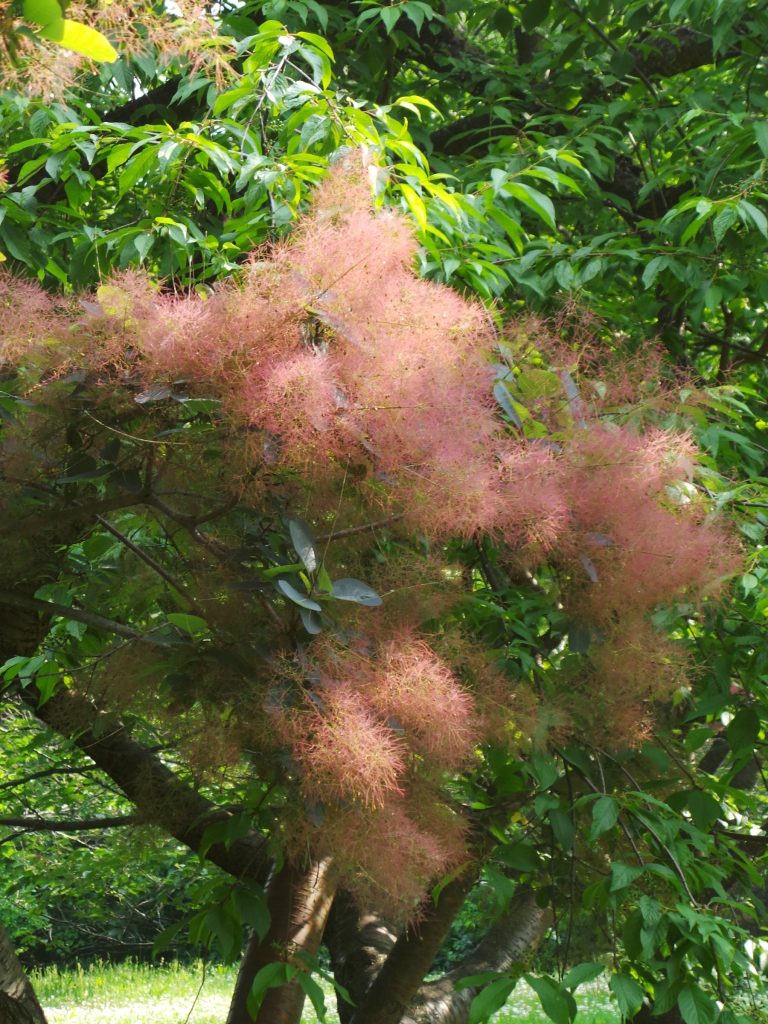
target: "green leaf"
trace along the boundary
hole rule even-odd
[[[121,197],[133,188],[155,162],[155,153],[153,147],[147,145],[134,155],[125,166],[125,168],[118,178],[118,190]]]
[[[526,184],[518,182],[509,182],[504,188],[505,192],[526,206],[545,222],[552,230],[556,230],[555,209],[550,199],[538,190]]]
[[[736,208],[732,205],[728,205],[723,207],[713,221],[713,232],[716,243],[720,245],[726,233],[738,220],[738,214]]]
[[[26,20],[30,21],[42,26],[46,26],[52,23],[63,19],[63,12],[59,3],[55,0],[24,0],[23,7],[23,15]]]
[[[560,773],[557,763],[553,757],[545,752],[531,754],[530,761],[528,766],[528,770],[538,784],[540,790],[547,790],[560,777]]]
[[[46,25],[39,33],[41,37],[57,43],[63,47],[78,53],[98,62],[112,62],[118,58],[118,54],[103,34],[90,27],[68,19],[59,19]]]
[[[645,993],[641,985],[633,978],[625,973],[616,973],[610,979],[609,986],[616,998],[621,1015],[625,1018],[632,1017],[641,1007]]]
[[[613,862],[611,865],[611,878],[610,891],[615,892],[625,888],[632,884],[643,872],[643,867],[626,865],[620,862]]]
[[[313,573],[317,568],[318,562],[314,547],[315,540],[311,528],[304,520],[296,517],[287,520],[288,527],[292,544],[302,562],[309,573]]]
[[[492,982],[473,999],[470,1010],[469,1019],[469,1024],[482,1024],[494,1013],[503,1007],[516,984],[517,978],[503,977]]]
[[[593,839],[612,828],[616,824],[619,814],[619,805],[615,799],[606,795],[599,798],[593,805],[593,815],[591,833],[591,838]]]
[[[723,814],[722,806],[711,794],[701,790],[691,790],[687,795],[687,805],[696,826],[707,833],[710,828]]]
[[[728,725],[726,733],[729,744],[734,752],[753,748],[758,738],[760,729],[760,719],[755,709],[750,706],[739,710]]]
[[[522,9],[521,18],[524,29],[529,32],[540,25],[547,17],[549,13],[551,5],[551,0],[529,0]]]
[[[679,994],[677,1004],[681,1014],[686,1024],[713,1024],[718,1014],[717,1004],[698,986],[690,984],[685,984]]]
[[[741,199],[738,205],[741,213],[746,215],[747,217],[764,237],[768,237],[768,219],[764,213],[752,203],[745,199]]]
[[[416,30],[417,37],[420,33],[425,19],[425,9],[432,14],[431,9],[426,4],[417,2],[410,1],[402,5],[403,11],[408,19],[412,22]]]
[[[270,925],[270,913],[263,893],[251,884],[240,884],[235,889],[233,893],[234,906],[242,921],[253,928],[260,939],[265,937]]]
[[[763,154],[763,156],[768,158],[768,120],[760,120],[753,123],[754,134],[759,147]]]
[[[188,916],[181,919],[166,928],[157,935],[152,945],[151,956],[154,958],[161,952],[171,947],[173,941],[188,921]]]
[[[570,969],[563,979],[562,986],[572,992],[581,985],[592,981],[605,971],[605,965],[595,962],[587,962],[577,965]]]
[[[650,260],[643,271],[642,280],[645,289],[650,288],[653,284],[660,271],[668,266],[669,262],[669,258],[665,256],[657,256]]]
[[[549,819],[555,838],[563,850],[572,850],[573,844],[575,831],[573,822],[571,816],[563,810],[557,809],[549,810]]]
[[[324,565],[320,565],[317,571],[315,587],[319,593],[332,594],[333,583]]]
[[[196,635],[208,630],[208,624],[204,619],[196,615],[184,613],[172,613],[167,615],[167,620],[174,625],[190,634]]]
[[[379,15],[386,29],[387,35],[391,34],[394,27],[399,19],[402,12],[402,5],[384,6],[379,9]]]
[[[332,589],[332,596],[337,599],[356,603],[370,607],[377,607],[382,604],[382,600],[378,593],[362,581],[350,578],[343,578],[333,582]]]
[[[647,927],[654,927],[661,921],[662,915],[662,910],[661,905],[658,900],[647,895],[640,896],[639,906],[644,922]]]
[[[295,975],[295,980],[309,998],[313,1006],[319,1022],[323,1023],[327,1020],[326,1011],[325,997],[323,990],[317,982],[309,974],[304,971],[300,971]]]
[[[561,988],[555,980],[546,975],[538,977],[526,973],[523,978],[538,995],[542,1008],[547,1016],[556,1024],[570,1024],[576,1015],[576,1005],[570,993]]]
[[[253,980],[247,1002],[247,1010],[251,1016],[255,1017],[265,994],[268,989],[281,986],[288,980],[288,964],[279,961],[268,964],[259,970]]]
[[[128,142],[114,146],[109,152],[107,158],[107,169],[110,173],[117,167],[123,165],[130,156],[136,144],[135,142]]]
[[[322,610],[320,604],[301,593],[287,581],[283,579],[278,579],[275,585],[280,592],[295,604],[304,609],[319,612]]]

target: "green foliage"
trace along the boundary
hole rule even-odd
[[[758,772],[768,718],[765,369],[768,293],[766,266],[768,141],[765,52],[768,22],[761,6],[744,1],[585,2],[336,4],[249,2],[223,17],[221,30],[235,46],[234,73],[227,81],[151,52],[121,56],[51,103],[8,91],[0,96],[0,137],[7,183],[0,194],[0,249],[12,267],[68,294],[97,284],[108,272],[141,266],[170,287],[200,290],[236,271],[251,250],[283,237],[338,153],[367,144],[387,169],[375,178],[381,202],[409,211],[419,235],[423,273],[498,301],[499,307],[557,315],[565,302],[590,310],[600,323],[560,317],[555,328],[564,344],[634,348],[658,336],[677,365],[709,383],[699,396],[682,383],[679,411],[658,415],[660,427],[692,423],[705,454],[697,482],[732,517],[744,541],[745,569],[728,600],[703,611],[683,602],[657,615],[657,624],[695,652],[696,668],[639,749],[607,753],[587,737],[566,747],[537,736],[515,754],[492,747],[482,750],[476,774],[453,785],[496,844],[485,877],[501,911],[520,880],[533,883],[558,914],[548,962],[528,979],[554,1024],[573,1021],[575,990],[602,969],[594,957],[613,951],[607,982],[622,1016],[631,1017],[646,998],[661,1012],[676,1006],[687,1024],[729,1024],[750,986],[759,986],[764,884],[764,793]],[[556,572],[545,569],[533,580],[506,567],[492,539],[455,547],[472,582],[457,619],[506,670],[546,693],[567,693],[576,666],[600,638],[564,611]],[[197,698],[185,681],[195,645],[214,660],[212,633],[184,595],[148,574],[130,583],[138,564],[111,535],[97,528],[68,550],[65,569],[37,597],[101,610],[168,645],[142,664],[167,706],[189,710]],[[332,575],[307,525],[289,509],[281,521],[240,523],[233,531],[248,549],[249,585],[283,595],[311,634],[331,627],[335,600],[375,606],[381,599],[363,580]],[[234,959],[246,924],[264,925],[263,908],[214,877],[185,900],[180,891],[197,870],[174,851],[158,852],[148,878],[122,876],[117,888],[141,901],[151,896],[174,911],[156,929],[191,923],[196,941]],[[3,679],[46,696],[104,648],[104,636],[74,619],[61,618],[38,653],[5,662]],[[95,877],[114,876],[127,848],[98,839],[75,854],[58,852],[47,883],[74,915],[57,948],[77,949],[75,908],[85,907]],[[528,410],[565,384],[544,367],[515,368],[502,351],[493,392],[512,429],[531,440],[558,441]],[[143,455],[125,439],[90,462],[74,440],[72,459],[55,481],[77,502],[107,481],[140,490]],[[40,933],[25,871],[50,856],[46,838],[32,835],[0,848],[16,910],[8,911],[22,946],[39,949]],[[168,568],[194,564],[194,552],[138,511],[116,517],[117,526]],[[52,792],[31,788],[3,805],[8,814],[70,806],[105,814],[126,806],[64,783]],[[85,27],[61,19],[59,4],[28,0],[24,14],[46,36],[98,59],[112,60]],[[258,793],[241,777],[217,794],[266,831],[284,794],[267,769]],[[161,426],[182,438],[216,425],[217,403],[163,394],[145,400],[176,402]],[[474,1020],[484,1020],[518,987],[512,974],[494,978],[475,1001]],[[34,746],[8,736],[8,775],[38,767]],[[223,722],[239,697],[216,691]],[[5,394],[0,411],[12,417],[24,397]],[[150,741],[159,725],[149,713],[139,727]],[[108,904],[96,908],[87,928],[102,927]],[[588,943],[576,941],[583,921],[595,922]]]

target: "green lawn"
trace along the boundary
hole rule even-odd
[[[204,974],[202,965],[185,966],[175,963],[153,966],[131,963],[116,966],[96,964],[90,967],[64,971],[51,968],[33,974],[34,984],[51,1024],[220,1024],[225,1018],[235,974],[234,968],[207,967]],[[541,1024],[546,1021],[534,992],[520,982],[507,1007],[494,1018],[495,1024]],[[617,1024],[618,1015],[604,987],[597,983],[579,990],[580,1024]],[[310,1006],[304,1013],[303,1024],[316,1024],[317,1018]],[[336,1012],[328,1012],[328,1024],[337,1024]],[[328,993],[327,1000],[329,1007],[334,1007],[334,998]]]

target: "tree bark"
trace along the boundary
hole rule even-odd
[[[479,991],[479,987],[456,988],[456,984],[463,978],[489,971],[503,972],[528,961],[546,932],[551,918],[549,909],[538,906],[533,891],[526,889],[516,894],[508,910],[490,929],[475,949],[453,970],[438,980],[422,985],[401,1024],[467,1024],[471,1003]]]
[[[470,975],[493,971],[504,972],[517,965],[524,965],[538,946],[551,920],[550,909],[539,907],[531,890],[521,889],[504,915],[492,925],[477,947],[453,970],[436,981],[421,983],[407,1008],[386,1006],[386,997],[380,1002],[382,966],[387,961],[387,987],[402,992],[403,980],[392,976],[398,971],[409,973],[411,965],[404,956],[398,965],[394,959],[387,960],[395,945],[395,933],[389,924],[374,914],[358,910],[349,896],[342,892],[337,900],[326,936],[335,976],[348,990],[358,1009],[338,999],[338,1010],[341,1024],[395,1021],[399,1024],[467,1024],[471,1004],[480,988],[456,989],[457,982]],[[399,948],[413,950],[420,937],[411,931],[410,939]],[[429,935],[425,935],[425,944],[430,946],[430,953],[420,958],[422,964],[432,955]],[[458,891],[452,893],[459,906]],[[458,907],[451,906],[454,917]],[[444,909],[445,917],[449,912],[447,905]]]
[[[269,930],[263,941],[254,935],[249,941],[237,979],[226,1024],[299,1024],[305,999],[305,992],[297,980],[267,990],[255,1017],[248,1012],[247,1003],[254,979],[262,968],[277,961],[288,963],[303,971],[317,955],[334,896],[335,888],[331,860],[312,861],[308,867],[300,868],[288,863],[270,879],[267,888],[267,897],[271,918]]]
[[[74,691],[60,690],[41,706],[32,708],[35,714],[54,731],[70,740],[93,760],[117,785],[138,810],[144,821],[161,827],[180,842],[199,852],[206,829],[214,822],[226,819],[232,813],[220,808],[179,778],[160,758],[134,739],[116,716],[100,711],[91,701]],[[227,844],[221,842],[212,844],[205,857],[234,877],[251,879],[263,883],[267,868],[266,839],[253,831]]]
[[[46,1019],[42,1008],[16,954],[10,937],[0,922],[0,1024],[46,1024]]]
[[[463,872],[444,887],[435,906],[431,905],[417,925],[409,926],[399,937],[386,960],[352,1016],[350,1024],[400,1024],[449,931],[455,917],[476,880],[480,864],[467,865]]]
[[[355,1008],[362,1000],[398,939],[397,932],[391,924],[375,913],[360,909],[355,900],[347,890],[340,889],[337,893],[331,912],[324,940],[329,952],[335,980],[347,990],[354,1005],[337,995],[337,1011],[341,1024],[349,1024]]]
[[[230,812],[220,808],[179,778],[159,757],[133,738],[119,719],[98,709],[90,700],[74,691],[60,690],[41,706],[37,706],[34,693],[28,690],[21,695],[30,710],[53,731],[71,741],[85,753],[109,776],[136,807],[143,821],[158,825],[175,838],[195,851],[199,851],[206,828],[215,821],[227,817]],[[215,842],[207,852],[206,858],[234,877],[251,879],[263,884],[268,864],[265,838],[253,831],[227,844]],[[32,655],[50,627],[33,611],[17,608],[4,612],[0,629],[0,664],[14,655]]]

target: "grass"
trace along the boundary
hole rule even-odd
[[[235,977],[235,968],[197,964],[188,966],[175,963],[152,965],[127,962],[119,965],[99,964],[62,971],[54,967],[32,973],[33,983],[51,1024],[221,1024],[225,1017]],[[581,987],[578,994],[579,1024],[618,1024],[618,1014],[603,985],[598,982]],[[495,1024],[545,1024],[547,1019],[541,1010],[537,996],[523,983],[519,983],[506,1008],[493,1018]],[[317,1024],[317,1017],[309,1006],[303,1015],[303,1024]],[[337,1024],[336,1012],[328,1012],[328,1024]],[[333,996],[327,991],[326,1000],[329,1007],[335,1007]]]

